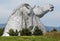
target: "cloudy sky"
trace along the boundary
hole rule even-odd
[[[0,0],[0,24],[5,23],[7,23],[9,17],[15,8],[21,4],[22,3],[28,3],[32,6],[36,5],[37,7],[38,5],[41,6],[49,4],[53,4],[54,6],[54,11],[47,13],[44,17],[40,19],[43,24],[47,26],[60,26],[60,0]]]

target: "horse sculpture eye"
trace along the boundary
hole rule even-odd
[[[30,8],[28,6],[24,6],[28,9]]]

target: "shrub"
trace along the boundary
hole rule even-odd
[[[23,28],[20,32],[21,36],[28,36],[32,35],[31,31],[27,28]]]
[[[53,30],[50,32],[52,32],[56,31],[57,33],[57,31],[54,27]]]
[[[4,28],[0,28],[0,36],[3,34]]]
[[[18,31],[16,29],[15,36],[18,36]]]
[[[43,35],[43,31],[42,33],[41,29],[37,28],[39,27],[37,25],[34,30],[33,35]]]
[[[9,31],[9,35],[12,36],[18,36],[18,31],[16,29],[15,33],[13,29],[10,29]]]

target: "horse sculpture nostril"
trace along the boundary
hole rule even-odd
[[[54,9],[50,10],[53,11],[53,10]]]
[[[55,7],[50,7],[53,8]]]
[[[53,6],[53,8],[54,8],[54,7]]]

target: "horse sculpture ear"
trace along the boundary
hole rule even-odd
[[[55,7],[51,4],[48,4],[53,7]]]
[[[54,5],[50,4],[48,5],[52,6]]]
[[[51,5],[50,3],[49,5]]]
[[[35,4],[33,7],[33,10],[36,6]]]

